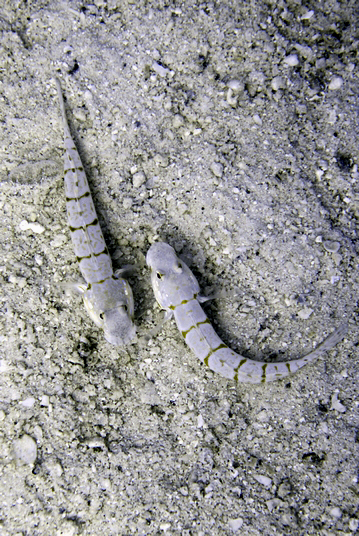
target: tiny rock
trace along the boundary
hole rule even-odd
[[[338,400],[338,394],[336,391],[332,396],[331,401],[331,405],[330,409],[333,410],[333,409],[339,411],[337,412],[343,413],[345,412],[347,408]]]
[[[213,162],[210,168],[213,174],[217,177],[221,178],[223,173],[223,165],[217,162]]]
[[[332,90],[337,90],[341,88],[343,84],[343,80],[342,78],[338,76],[339,77],[334,77],[329,84],[328,89],[334,91]]]
[[[235,532],[241,528],[243,524],[243,519],[241,518],[236,518],[234,519],[230,519],[228,523],[230,529]]]
[[[253,478],[258,482],[264,486],[266,487],[270,487],[272,483],[272,481],[270,478],[263,475],[253,475]]]
[[[32,464],[35,462],[37,455],[37,446],[35,440],[29,435],[25,434],[19,439],[14,442],[13,450],[14,454],[16,460],[25,464]]]
[[[136,188],[138,188],[143,185],[146,181],[146,177],[144,173],[145,172],[138,172],[134,174],[132,179],[133,185]]]

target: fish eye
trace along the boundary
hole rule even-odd
[[[156,274],[157,278],[161,280],[163,276],[160,272],[157,272]]]
[[[103,321],[104,319],[104,312],[101,312],[99,315],[99,316]]]
[[[128,308],[127,304],[124,304],[123,307],[125,312],[127,313],[128,312]]]

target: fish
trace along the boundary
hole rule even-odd
[[[82,294],[85,307],[92,320],[103,330],[105,338],[109,343],[119,347],[129,344],[134,338],[136,333],[136,327],[134,323],[134,303],[132,290],[127,280],[121,277],[126,269],[114,272],[110,255],[103,236],[94,205],[85,171],[71,134],[66,116],[65,106],[60,81],[55,79],[64,129],[64,178],[68,224],[70,230],[72,242],[80,271],[86,284],[76,284],[76,289]]]
[[[257,383],[263,383],[281,379],[293,373],[331,349],[344,338],[348,328],[347,324],[343,323],[311,352],[297,359],[284,362],[268,363],[247,358],[236,353],[224,343],[216,333],[200,304],[210,299],[200,296],[200,288],[196,278],[187,265],[177,257],[175,250],[168,244],[163,242],[155,242],[149,249],[146,256],[146,261],[151,270],[151,281],[156,300],[165,313],[164,322],[173,317],[179,330],[188,346],[201,361],[213,371],[224,377],[238,382]]]

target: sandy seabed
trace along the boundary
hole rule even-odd
[[[2,1],[0,8],[1,227],[0,406],[0,534],[29,536],[118,535],[304,535],[350,535],[358,531],[358,333],[356,322],[358,291],[357,267],[359,198],[358,193],[358,8],[354,0],[313,2],[259,0],[251,2],[96,1],[92,4],[63,1]],[[285,361],[307,353],[344,320],[350,325],[347,336],[328,355],[280,382],[255,385],[231,382],[205,368],[186,346],[173,321],[147,344],[142,337],[160,320],[161,312],[155,305],[144,256],[154,240],[167,240],[193,269],[205,294],[220,292],[226,297],[206,304],[207,313],[224,342],[246,357],[266,361]],[[134,293],[139,340],[123,350],[110,346],[88,316],[79,296],[66,294],[63,285],[81,279],[67,228],[63,175],[63,133],[54,77],[61,79],[69,122],[86,170],[101,225],[116,269],[128,263],[136,267],[130,281]]]

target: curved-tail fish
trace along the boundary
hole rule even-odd
[[[189,347],[202,362],[212,370],[227,378],[240,382],[258,383],[274,381],[285,377],[311,362],[323,353],[328,351],[342,340],[347,330],[347,324],[341,325],[311,352],[301,358],[286,362],[265,363],[246,358],[234,352],[219,338],[202,308],[200,304],[209,299],[199,296],[200,289],[197,280],[186,264],[178,258],[173,248],[166,243],[158,242],[151,246],[146,257],[147,264],[151,269],[151,282],[157,302],[165,311],[165,320],[174,316],[177,326]]]

